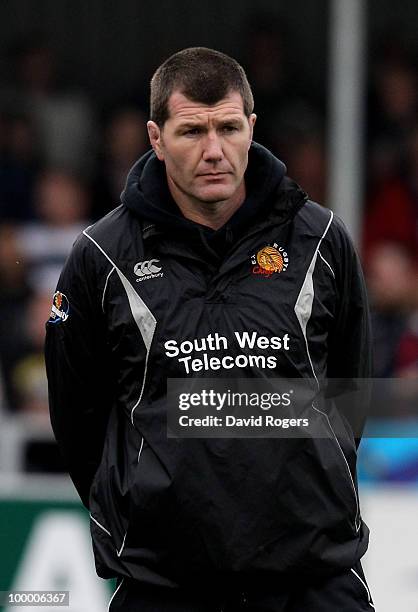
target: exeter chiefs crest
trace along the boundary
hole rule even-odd
[[[53,301],[50,314],[49,323],[59,323],[67,320],[69,315],[69,303],[67,297],[61,292],[57,291],[53,297]]]
[[[251,259],[253,266],[252,272],[256,275],[260,275],[268,277],[275,273],[279,273],[283,272],[287,269],[289,260],[287,252],[285,251],[283,247],[279,247],[277,243],[272,244],[274,245],[268,245],[264,247],[251,257]]]

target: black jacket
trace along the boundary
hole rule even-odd
[[[246,179],[248,198],[225,226],[216,232],[185,219],[169,196],[162,165],[150,151],[131,170],[120,206],[81,234],[60,277],[47,330],[46,351],[52,425],[74,483],[89,510],[97,570],[101,577],[121,575],[156,584],[174,585],[232,575],[272,576],[309,573],[328,574],[354,565],[367,549],[368,531],[359,514],[356,477],[356,446],[353,434],[347,439],[171,439],[166,436],[166,378],[212,376],[313,378],[338,377],[366,377],[370,375],[370,350],[367,301],[359,261],[342,223],[328,210],[312,202],[294,182],[284,176],[286,167],[261,146],[252,144]],[[274,348],[258,351],[274,360],[249,364],[241,359],[230,369],[192,371],[191,361],[168,357],[165,342],[191,340],[216,332],[231,340],[230,356],[246,352],[231,341],[235,332],[256,332],[268,337],[289,334],[289,347],[277,360]],[[256,255],[269,245],[277,266],[275,273]]]

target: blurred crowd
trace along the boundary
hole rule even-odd
[[[136,159],[148,149],[146,94],[126,96],[130,103],[115,101],[103,109],[92,96],[74,89],[63,80],[52,46],[43,38],[29,38],[9,50],[10,75],[0,92],[0,408],[6,411],[30,413],[37,419],[48,421],[47,389],[43,355],[44,328],[58,276],[74,240],[80,231],[118,205],[126,174]],[[368,82],[366,150],[367,187],[363,203],[364,223],[361,251],[372,305],[376,377],[418,377],[418,116],[417,63],[412,51],[388,37],[370,53]],[[285,161],[289,175],[302,185],[312,199],[327,205],[326,92],[314,92],[294,70],[291,58],[291,35],[269,19],[252,20],[244,51],[239,59],[246,68],[254,93],[257,114],[256,139]],[[152,74],[140,75],[137,82],[142,82]]]
[[[147,150],[146,113],[138,106],[118,106],[108,111],[105,118],[97,111],[88,96],[62,86],[54,59],[53,49],[43,39],[33,39],[15,46],[11,51],[12,77],[0,94],[0,367],[0,405],[7,410],[28,412],[48,422],[47,389],[43,356],[44,328],[51,309],[51,299],[62,267],[76,237],[84,228],[116,206],[128,171],[136,159]]]

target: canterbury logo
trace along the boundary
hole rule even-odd
[[[146,261],[142,262],[138,262],[134,267],[134,273],[140,278],[136,280],[146,279],[144,277],[151,278],[155,275],[162,276],[161,270],[161,266],[156,265],[160,261],[157,259],[153,259]]]

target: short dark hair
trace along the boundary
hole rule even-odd
[[[204,47],[192,47],[179,51],[168,58],[156,71],[151,80],[150,113],[151,119],[161,127],[169,117],[168,101],[173,91],[178,91],[194,102],[211,105],[221,100],[229,93],[233,91],[240,93],[243,101],[243,111],[248,118],[254,109],[254,101],[250,86],[244,70],[238,62],[224,53]]]

